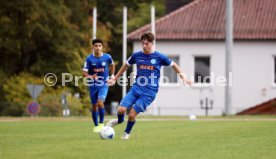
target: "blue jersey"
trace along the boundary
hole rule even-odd
[[[90,75],[92,75],[97,74],[98,78],[98,80],[96,81],[93,80],[93,82],[88,84],[90,84],[92,86],[96,85],[97,86],[101,86],[101,84],[106,84],[106,80],[108,80],[109,74],[109,67],[108,69],[109,64],[113,64],[112,56],[106,53],[102,53],[104,54],[100,57],[97,57],[92,54],[91,54],[87,57],[85,62],[84,64],[83,71],[89,72],[87,73]]]
[[[136,77],[135,82],[132,89],[139,94],[142,94],[151,96],[155,96],[158,91],[159,85],[160,72],[161,66],[171,66],[173,63],[171,59],[170,59],[165,55],[161,53],[156,51],[152,53],[148,54],[145,54],[141,51],[135,53],[128,59],[126,63],[130,66],[130,65],[135,64],[137,65],[137,73]]]

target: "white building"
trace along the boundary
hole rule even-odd
[[[156,100],[148,110],[146,114],[157,115],[186,115],[190,114],[205,115],[205,110],[200,108],[206,105],[206,100],[210,108],[211,104],[213,108],[208,110],[208,115],[223,115],[225,108],[225,22],[225,0],[195,0],[195,1],[161,18],[156,21],[157,50],[166,54],[179,64],[182,69],[190,79],[195,80],[195,84],[190,87],[179,86],[182,84],[177,83],[176,76],[171,68],[164,68],[162,74],[170,77],[170,82],[160,87]],[[232,52],[232,102],[231,113],[234,114],[251,107],[269,100],[276,97],[276,8],[276,0],[234,0],[234,44]],[[128,35],[128,38],[133,41],[133,51],[142,50],[139,39],[141,34],[150,30],[150,23],[136,30]],[[201,77],[209,76],[209,80],[202,81],[197,77]]]

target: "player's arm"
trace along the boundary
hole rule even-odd
[[[97,79],[97,73],[93,75],[90,75],[88,72],[89,68],[90,69],[89,65],[90,67],[90,64],[88,60],[86,58],[85,64],[84,62],[83,72],[82,70],[83,77],[88,78],[92,78]]]
[[[184,85],[187,84],[191,86],[192,82],[189,80],[185,78],[184,74],[179,66],[178,64],[177,66],[177,64],[173,62],[172,67],[176,73],[180,75],[180,77],[184,83]]]
[[[135,63],[135,54],[134,54],[126,61],[127,62],[123,64],[117,73],[113,79],[112,77],[109,81],[108,79],[108,84],[110,85],[114,85],[116,81],[128,68],[130,66]]]
[[[115,63],[112,58],[110,54],[108,60],[109,65],[110,77],[113,78],[114,78],[115,70]]]
[[[113,78],[115,73],[115,63],[113,62],[114,63],[110,64],[109,68],[111,76],[111,78]]]
[[[92,75],[88,74],[88,72],[87,71],[83,71],[83,77],[90,78],[92,78],[96,79],[97,77],[97,73],[96,73]]]
[[[109,86],[110,85],[114,85],[117,79],[127,70],[129,66],[125,63],[124,65],[123,63],[123,65],[117,73],[114,78],[112,78],[109,80],[108,81]]]
[[[89,77],[90,76],[87,71],[83,71],[83,73],[82,71],[83,77]]]

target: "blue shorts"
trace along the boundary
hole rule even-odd
[[[156,96],[157,95],[150,96],[146,95],[142,95],[137,93],[131,89],[130,90],[122,100],[121,99],[120,106],[122,106],[128,108],[133,105],[133,109],[139,114],[140,112],[144,112],[149,105],[153,102]]]
[[[94,106],[98,101],[99,100],[100,100],[104,102],[106,98],[108,91],[108,87],[109,89],[108,85],[106,85],[99,87],[95,86],[91,86],[89,87],[90,93],[91,104],[92,103]]]

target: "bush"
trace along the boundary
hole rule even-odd
[[[22,116],[22,115],[24,112],[20,106],[13,103],[5,102],[0,102],[0,105],[3,109],[1,115],[6,116]]]
[[[55,94],[44,94],[42,98],[39,100],[41,101],[40,104],[40,112],[39,114],[43,116],[61,116],[62,114],[62,107],[59,96],[58,96]]]
[[[70,94],[68,95],[67,96],[67,100],[70,111],[70,115],[78,115],[76,116],[82,115],[82,110],[83,110],[81,101],[80,100],[80,99],[75,97]]]
[[[43,77],[39,78],[27,73],[22,73],[19,75],[10,77],[4,82],[3,86],[4,98],[0,104],[0,115],[11,116],[18,116],[29,115],[26,110],[27,104],[33,100],[29,94],[28,90],[26,86],[28,84],[40,84],[44,85]],[[61,116],[63,109],[61,101],[61,95],[66,92],[68,94],[67,99],[68,105],[72,115],[84,115],[89,114],[89,109],[88,109],[90,105],[84,104],[83,105],[84,101],[87,101],[87,95],[82,96],[86,98],[76,98],[70,95],[73,91],[66,87],[49,87],[45,86],[38,98],[36,99],[40,106],[40,111],[39,115],[46,116]],[[81,94],[87,94],[87,91],[87,90],[80,87],[78,91],[82,91]]]
[[[10,77],[10,78],[6,80],[3,86],[4,87],[5,101],[10,104],[5,105],[12,108],[7,109],[10,111],[6,111],[5,114],[6,115],[11,115],[13,114],[12,110],[14,110],[17,115],[25,115],[27,114],[26,110],[26,106],[30,101],[31,103],[32,99],[28,92],[26,85],[29,83],[36,84],[43,84],[43,78],[37,78],[27,73],[22,73],[19,75]],[[22,114],[17,114],[17,113],[21,113]]]

